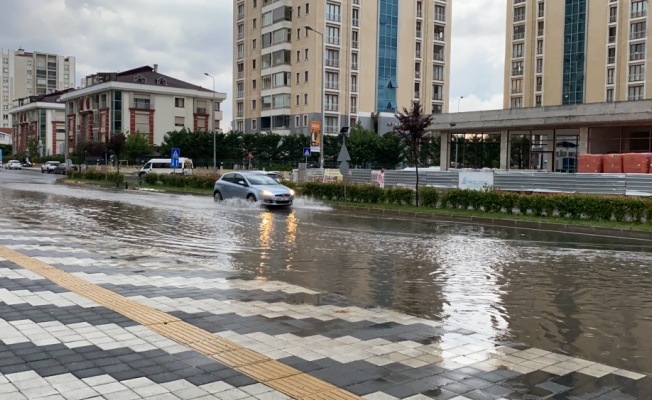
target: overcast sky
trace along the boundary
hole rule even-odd
[[[233,0],[1,0],[3,18],[0,27],[0,48],[6,50],[22,47],[27,51],[41,51],[77,57],[77,83],[84,76],[100,71],[118,71],[157,63],[162,73],[212,89],[212,80],[203,74],[207,72],[215,77],[216,90],[227,93],[227,100],[223,106],[225,122],[222,126],[228,129],[231,117],[232,65],[232,18]],[[505,0],[454,0],[450,104],[450,112],[457,111],[459,98],[464,96],[459,105],[461,111],[502,108],[505,14]]]

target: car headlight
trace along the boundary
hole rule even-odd
[[[273,193],[271,191],[267,190],[262,190],[261,193],[262,196],[267,197],[272,197],[273,195]]]
[[[290,188],[289,192],[291,196],[294,196],[295,195],[295,191],[291,189]]]

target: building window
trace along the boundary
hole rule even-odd
[[[304,115],[303,118],[303,126],[306,127],[308,126],[308,115]]]
[[[615,59],[616,51],[615,47],[612,47],[608,48],[608,58],[607,63],[609,64],[613,64],[615,63]]]
[[[641,60],[645,59],[645,43],[637,43],[635,44],[631,44],[630,47],[630,55],[629,59],[630,61]]]
[[[615,70],[614,68],[610,68],[608,69],[607,70],[607,84],[614,84],[614,80]]]
[[[254,60],[256,59],[252,60],[252,69],[255,70],[256,68],[256,60]]]
[[[304,94],[304,104],[307,105],[308,103],[308,94]]]
[[[638,65],[631,65],[629,66],[629,70],[628,81],[631,82],[636,82],[644,80],[644,65],[640,64]]]
[[[295,116],[295,127],[300,127],[300,118],[299,116]]]
[[[584,102],[585,70],[586,59],[585,54],[586,32],[587,6],[587,0],[573,0],[567,3],[564,28],[564,48],[563,67],[562,104],[580,104]],[[568,5],[572,3],[572,7]]]
[[[252,21],[252,28],[255,29],[257,28],[257,20],[255,17]]]
[[[309,81],[308,76],[309,78],[309,73],[310,72],[306,71],[304,73],[304,83],[307,83]]]
[[[305,8],[305,13],[307,16],[310,12],[310,4],[308,3],[306,3]]]
[[[394,0],[379,0],[379,17],[384,23],[379,25],[378,36],[378,50],[377,75],[376,91],[377,95],[376,112],[386,111],[393,112],[397,107],[397,92],[396,87],[397,73],[398,23],[398,16],[399,12],[398,1]],[[357,53],[351,57],[351,70],[357,70]],[[435,37],[437,40],[437,25],[435,28]]]
[[[633,23],[630,26],[630,40],[645,38],[646,34],[646,23],[644,20],[643,22],[639,22]]]
[[[630,86],[628,89],[628,100],[642,100],[644,97],[644,86],[642,85],[639,85],[635,86]]]
[[[631,4],[630,8],[631,12],[631,18],[635,18],[642,17],[647,15],[647,0],[641,0],[637,1],[632,1]]]
[[[167,82],[165,78],[160,77],[156,79],[156,85],[165,86],[167,86]]]
[[[309,57],[309,49],[305,49],[304,60],[308,60],[309,59],[308,55]]]
[[[300,95],[296,95],[296,105],[299,106],[300,104]]]
[[[257,130],[257,119],[252,119],[251,122],[252,130]]]
[[[525,25],[518,25],[513,27],[513,40],[519,40],[524,38],[525,36]]]
[[[522,98],[520,97],[514,97],[516,98],[511,98],[511,103],[510,101],[511,108],[522,108]]]
[[[296,51],[296,62],[299,62],[300,60],[300,51],[298,51],[300,50]]]
[[[522,43],[517,43],[513,44],[513,53],[512,57],[515,58],[519,58],[523,57],[523,52],[524,44]]]
[[[254,39],[252,41],[252,48],[255,49],[257,48],[257,41],[258,40]]]
[[[32,75],[32,70],[27,70],[27,75],[30,76]]]
[[[3,64],[8,64],[9,62],[8,58],[3,58]]]
[[[522,76],[523,74],[523,61],[515,61],[517,62],[512,62],[512,76]]]
[[[147,82],[146,78],[142,75],[138,74],[140,75],[136,75],[133,79],[133,82],[136,83],[144,84]]]
[[[183,98],[175,98],[175,107],[178,108],[184,108],[185,106],[185,99]]]
[[[525,13],[526,7],[517,7],[519,8],[514,8],[514,16],[513,21],[516,22],[524,21],[525,19]]]
[[[139,109],[144,109],[148,110],[151,108],[150,99],[136,98],[134,98],[134,108]]]
[[[254,78],[254,80],[252,80],[252,89],[254,89],[255,90],[257,86],[257,82]]]
[[[536,95],[535,98],[535,106],[537,107],[541,107],[542,105],[542,96],[540,95]]]
[[[607,89],[606,94],[606,101],[609,102],[613,102],[614,100],[614,89]]]
[[[183,117],[178,116],[176,117],[175,118],[175,127],[179,127],[183,128],[185,125],[185,118]]]
[[[301,17],[301,6],[298,6],[297,11],[297,17]]]
[[[522,79],[513,79],[511,82],[511,93],[515,94],[522,93]]]
[[[256,109],[256,101],[255,99],[251,101],[251,109],[254,110]]]
[[[300,73],[296,73],[296,84],[299,84],[300,82]]]

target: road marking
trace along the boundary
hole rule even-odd
[[[296,399],[307,400],[316,400],[327,399],[338,400],[361,399],[360,397],[291,367],[216,335],[180,320],[166,313],[123,296],[77,277],[41,261],[0,245],[0,257],[40,275],[64,288],[83,296],[136,322],[178,343],[191,348],[267,386]]]

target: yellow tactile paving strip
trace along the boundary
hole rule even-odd
[[[0,256],[26,269],[36,273],[66,289],[83,296],[105,307],[121,314],[178,343],[189,347],[266,385],[295,399],[310,400],[337,400],[362,399],[360,397],[284,364],[185,322],[168,314],[130,299],[91,283],[36,259],[0,245]]]

